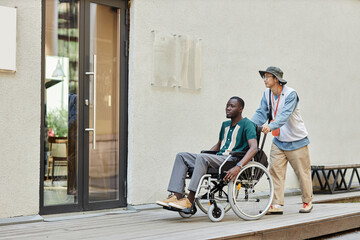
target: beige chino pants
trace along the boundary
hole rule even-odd
[[[310,160],[309,155],[308,146],[303,147],[292,151],[284,151],[280,149],[273,143],[272,143],[270,155],[270,173],[272,177],[274,185],[274,195],[273,204],[284,205],[284,186],[286,175],[287,163],[289,162],[294,170],[297,177],[300,183],[300,187],[302,195],[302,202],[308,203],[312,201],[313,195],[312,187],[311,170]]]

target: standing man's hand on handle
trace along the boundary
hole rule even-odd
[[[265,135],[266,134],[270,132],[271,130],[269,126],[268,125],[264,125],[266,126],[263,126],[262,131]]]

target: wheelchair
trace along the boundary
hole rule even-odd
[[[256,130],[258,147],[262,136],[262,141],[261,145],[253,159],[249,162],[241,169],[236,178],[229,182],[225,182],[223,179],[227,171],[236,165],[246,153],[246,151],[236,152],[231,152],[219,168],[215,169],[210,167],[205,175],[202,176],[195,195],[195,200],[191,207],[181,210],[170,207],[162,207],[165,209],[179,212],[180,217],[188,218],[195,214],[198,208],[208,216],[211,221],[217,222],[222,220],[225,213],[232,209],[236,215],[244,220],[254,220],[259,219],[266,214],[272,203],[274,191],[273,186],[273,182],[269,172],[267,169],[268,165],[267,156],[263,151],[266,135],[261,132],[262,128],[258,126]],[[190,179],[192,174],[193,169],[189,168],[186,179]],[[202,153],[212,154],[216,154],[216,151],[202,151]]]

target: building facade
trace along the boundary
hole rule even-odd
[[[200,0],[173,1],[163,0],[134,0],[130,1],[112,0],[0,0],[0,7],[6,10],[16,9],[16,71],[0,71],[1,168],[0,167],[1,205],[0,218],[121,207],[152,203],[167,196],[166,190],[175,154],[181,151],[197,152],[211,147],[217,142],[221,123],[225,118],[224,106],[230,97],[239,96],[245,100],[244,116],[250,118],[258,107],[264,90],[264,84],[258,72],[271,65],[281,67],[289,86],[297,90],[303,117],[309,133],[311,160],[313,164],[357,162],[356,146],[360,143],[355,125],[358,118],[360,76],[357,70],[360,53],[360,31],[358,27],[360,2],[356,0],[273,1],[247,0],[238,1]],[[295,174],[289,168],[286,184],[288,190],[299,188]],[[271,137],[264,148],[269,153]],[[0,54],[2,59],[11,59]]]

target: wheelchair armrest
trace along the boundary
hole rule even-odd
[[[245,156],[246,152],[247,151],[234,151],[229,154],[233,157],[238,157],[239,158],[240,157],[241,158]]]
[[[218,151],[204,150],[202,150],[201,153],[211,154],[215,154],[214,155],[218,153]]]

